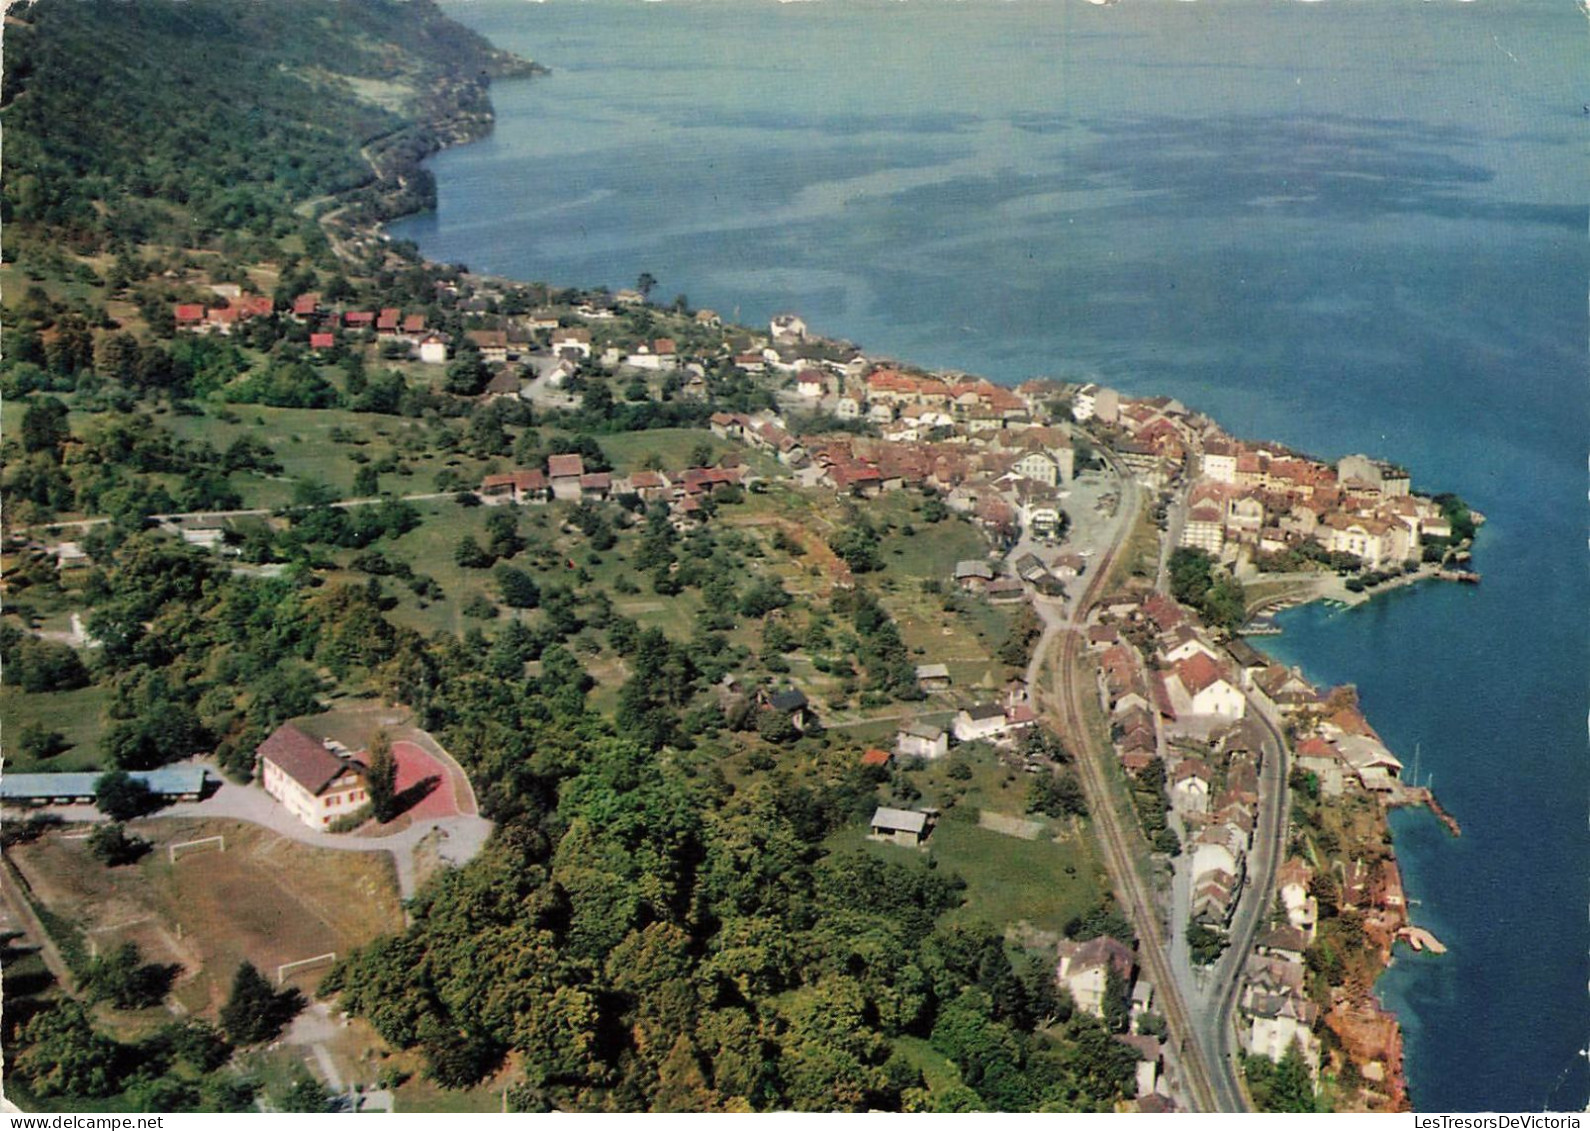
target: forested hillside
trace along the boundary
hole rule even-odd
[[[522,1110],[1106,1110],[1135,1091],[1124,1007],[1101,1020],[1074,1010],[1054,982],[1054,940],[1130,933],[1103,893],[1064,752],[1035,732],[1003,760],[976,743],[933,766],[860,760],[920,699],[915,660],[957,633],[957,665],[988,695],[1023,668],[1035,625],[943,586],[958,558],[987,552],[984,535],[921,491],[856,506],[779,482],[777,464],[702,429],[710,414],[771,406],[772,391],[732,365],[750,338],[688,309],[640,301],[596,324],[595,349],[666,341],[702,368],[692,398],[678,377],[580,363],[554,407],[485,394],[493,375],[469,337],[540,308],[569,329],[592,294],[482,281],[383,244],[363,222],[429,200],[421,156],[486,127],[485,77],[526,70],[420,0],[139,0],[129,3],[42,0],[5,17],[4,176],[6,605],[0,627],[10,767],[138,770],[199,756],[237,782],[250,779],[258,744],[284,721],[377,702],[408,713],[458,759],[496,830],[481,856],[419,889],[409,930],[346,955],[319,991],[375,1027],[387,1056],[448,1097],[486,1084]],[[66,1108],[91,1101],[154,1111],[250,1107],[256,1082],[217,1031],[94,998],[63,1007],[61,986],[16,985],[8,962],[4,1032],[9,1095]],[[578,454],[590,473],[736,469],[687,519],[637,494],[482,507],[486,477]],[[944,810],[929,851],[866,841],[867,819],[880,803]],[[832,713],[848,712],[874,729],[804,733],[768,705],[795,672]],[[368,323],[391,307],[455,344],[450,365],[424,365]],[[221,308],[253,298],[260,313],[211,331],[176,327],[174,307]],[[980,828],[974,798],[1031,817],[1028,841]],[[226,512],[209,548],[188,544],[196,512]],[[83,986],[105,971],[66,946]],[[324,307],[314,329],[294,307],[306,294]],[[1025,874],[1004,864],[1006,851],[1038,862]]]
[[[439,108],[485,115],[484,77],[521,66],[425,3],[359,0],[336,3],[247,4],[226,0],[197,0],[187,3],[42,3],[11,8],[6,19],[3,98],[6,137],[4,208],[8,248],[46,237],[80,253],[122,248],[156,238],[202,248],[218,237],[279,236],[291,229],[284,206],[368,184],[375,179],[358,146],[438,115]],[[422,153],[435,145],[423,128],[405,141]],[[430,182],[422,175],[413,204],[427,204]]]

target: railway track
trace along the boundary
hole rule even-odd
[[[1093,607],[1137,521],[1141,501],[1136,486],[1122,476],[1122,503],[1130,500],[1114,542],[1100,557],[1069,626],[1049,619],[1043,649],[1054,654],[1052,691],[1038,700],[1041,707],[1072,750],[1107,869],[1119,901],[1138,934],[1142,962],[1152,980],[1165,1016],[1188,1107],[1205,1112],[1246,1111],[1246,1099],[1215,1031],[1215,1048],[1209,1048],[1211,1029],[1197,1025],[1169,961],[1166,934],[1150,882],[1136,866],[1148,853],[1134,818],[1123,819],[1117,804],[1120,796],[1109,775],[1110,750],[1089,729],[1082,698],[1093,690],[1081,675],[1082,625]],[[1228,1012],[1217,1010],[1217,1021]]]

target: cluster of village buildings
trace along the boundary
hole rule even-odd
[[[1064,534],[1063,498],[1077,471],[1072,429],[1083,425],[1125,469],[1152,488],[1186,484],[1188,505],[1178,542],[1229,562],[1283,553],[1309,542],[1377,570],[1420,558],[1423,539],[1452,535],[1440,506],[1411,493],[1407,472],[1360,455],[1325,464],[1274,445],[1242,443],[1171,398],[1129,398],[1093,383],[1069,390],[1045,380],[1010,390],[970,377],[921,375],[815,350],[799,317],[774,318],[764,344],[731,357],[741,372],[787,377],[779,411],[713,414],[712,433],[772,456],[802,483],[861,498],[910,486],[937,491],[949,508],[970,516],[1000,544]],[[1087,633],[1099,665],[1098,689],[1122,767],[1134,776],[1161,762],[1169,806],[1184,828],[1192,919],[1220,931],[1229,925],[1244,884],[1256,822],[1262,749],[1245,724],[1251,710],[1295,729],[1297,767],[1314,776],[1327,799],[1355,789],[1393,801],[1403,768],[1354,707],[1325,699],[1294,670],[1272,664],[1242,643],[1220,644],[1169,596],[1139,593],[1107,598]],[[1319,920],[1310,865],[1293,858],[1279,874],[1280,918],[1246,960],[1240,1029],[1246,1050],[1277,1060],[1295,1046],[1318,1071],[1318,1005],[1308,997],[1304,957]],[[681,374],[683,392],[705,396],[706,358],[685,358],[669,337],[594,350],[591,331],[544,311],[467,333],[487,363],[500,369],[486,395],[524,395],[531,379],[558,386],[585,366]],[[669,505],[680,523],[702,518],[702,500],[754,478],[743,465],[627,474],[586,471],[581,455],[550,456],[546,467],[486,476],[478,491],[485,502],[599,501],[625,494]],[[1148,1110],[1169,1106],[1157,1038],[1136,1032],[1136,1020],[1153,1008],[1153,987],[1136,975],[1133,952],[1115,939],[1061,944],[1057,977],[1080,1009],[1102,1016],[1106,992],[1127,994],[1140,1061],[1139,1100]],[[356,761],[284,726],[259,749],[265,787],[303,821],[321,828],[362,797]],[[948,727],[910,720],[898,729],[893,751],[869,750],[862,760],[882,766],[897,758],[941,759],[954,740],[1009,745],[1038,719],[1019,680],[998,700],[962,708]],[[401,310],[328,312],[314,294],[294,301],[290,317],[312,324],[311,348],[330,348],[339,331],[370,331],[378,340],[407,341],[421,361],[444,362],[453,343]],[[992,601],[1025,599],[1028,588],[1053,593],[1087,567],[1080,555],[1063,553],[1047,564],[1029,553],[1008,577],[982,559],[958,563],[952,583]],[[1352,865],[1341,876],[1342,901],[1380,916],[1389,931],[1405,922],[1394,861]],[[178,306],[178,328],[228,334],[240,321],[270,313],[268,301],[233,295],[228,306]],[[871,822],[874,837],[920,846],[937,814],[880,807]],[[801,411],[872,424],[877,435],[794,435],[787,420]],[[643,299],[623,291],[610,303],[585,304],[574,315],[594,324]],[[807,723],[810,706],[800,692],[761,704]],[[916,674],[927,692],[949,690],[948,667],[924,663]],[[1069,391],[1072,421],[1053,421],[1049,407]],[[697,324],[719,326],[716,314],[702,310]]]
[[[1113,437],[1111,447],[1120,463],[1153,487],[1188,479],[1187,517],[1178,542],[1224,560],[1281,554],[1312,541],[1327,552],[1351,555],[1372,571],[1420,560],[1424,538],[1449,538],[1453,532],[1439,505],[1410,493],[1410,478],[1404,469],[1360,455],[1347,456],[1332,464],[1308,458],[1276,444],[1250,443],[1232,438],[1211,420],[1166,397],[1128,399],[1109,389],[1087,384],[1073,397],[1073,415]]]
[[[732,365],[746,373],[780,375],[790,384],[781,397],[789,411],[823,412],[841,421],[866,420],[882,440],[793,437],[778,413],[713,417],[713,431],[768,451],[793,470],[814,468],[817,479],[841,492],[865,496],[908,484],[944,490],[949,506],[1010,537],[1024,528],[1046,536],[1063,530],[1062,497],[1076,470],[1069,422],[1052,422],[1048,408],[1063,387],[1042,379],[1011,389],[963,375],[927,375],[874,364],[854,350],[819,349],[798,316],[779,315],[757,347],[732,355]],[[1228,559],[1278,554],[1312,541],[1330,553],[1350,554],[1372,571],[1419,559],[1423,537],[1450,537],[1451,529],[1437,504],[1411,494],[1406,472],[1359,455],[1326,465],[1275,445],[1242,443],[1170,397],[1132,398],[1089,383],[1072,392],[1072,417],[1106,439],[1116,461],[1152,486],[1189,481],[1188,510],[1179,543]],[[708,366],[723,360],[719,355],[686,356],[669,337],[596,347],[591,327],[645,301],[638,291],[622,291],[610,298],[589,300],[562,314],[552,310],[488,317],[493,327],[464,332],[494,373],[484,397],[527,396],[535,382],[556,390],[589,364],[611,372],[678,374],[680,396],[706,398]],[[419,362],[444,364],[458,346],[419,314],[397,308],[332,310],[313,292],[296,297],[285,315],[311,327],[311,350],[328,351],[344,336],[406,345]],[[272,314],[270,298],[242,294],[235,285],[217,284],[218,304],[178,304],[174,311],[179,330],[226,334],[247,320]],[[716,313],[700,310],[693,317],[702,328],[722,325]]]
[[[643,470],[624,475],[586,470],[583,457],[578,454],[550,455],[545,472],[538,468],[485,475],[477,492],[485,503],[543,504],[555,500],[571,502],[597,502],[631,494],[646,503],[665,503],[679,522],[697,521],[702,515],[702,502],[721,491],[748,485],[755,477],[743,466],[698,467],[672,471]]]
[[[1255,711],[1297,733],[1295,767],[1316,777],[1322,796],[1336,798],[1351,790],[1395,804],[1403,790],[1400,764],[1355,706],[1319,692],[1296,671],[1271,662],[1240,640],[1218,645],[1185,609],[1164,595],[1149,593],[1106,598],[1087,638],[1098,659],[1100,700],[1110,717],[1116,752],[1126,773],[1138,776],[1157,761],[1164,763],[1167,801],[1183,825],[1191,920],[1217,930],[1228,928],[1247,876],[1247,859],[1256,826],[1262,747],[1243,722]],[[1296,857],[1283,864],[1278,879],[1281,921],[1260,935],[1255,952],[1247,958],[1240,1005],[1242,1042],[1248,1052],[1278,1060],[1295,1045],[1315,1072],[1320,1062],[1319,1005],[1309,997],[1304,953],[1313,941],[1320,912],[1311,888],[1313,868]],[[1396,863],[1388,857],[1371,866],[1355,860],[1342,862],[1338,879],[1344,905],[1362,909],[1381,938],[1389,940],[1407,921]]]

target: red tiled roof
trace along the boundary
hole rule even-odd
[[[344,314],[344,323],[350,326],[368,326],[374,322],[375,318],[374,312],[368,311],[349,311]]]
[[[549,476],[554,479],[569,477],[577,477],[584,474],[583,458],[577,454],[552,455],[548,460]]]
[[[202,321],[204,316],[204,308],[202,304],[176,304],[174,311],[175,320],[180,324],[185,323],[196,323]]]
[[[335,343],[335,336],[331,333],[312,333],[310,336],[310,345],[312,349],[328,349],[334,347]]]
[[[1338,757],[1338,753],[1335,747],[1321,738],[1317,737],[1311,737],[1302,741],[1297,747],[1297,754],[1301,757],[1308,757],[1334,759]]]
[[[408,314],[403,320],[402,327],[405,332],[411,333],[422,332],[425,328],[425,318],[423,314]]]
[[[1214,683],[1224,679],[1220,666],[1204,652],[1197,652],[1176,664],[1176,672],[1183,686],[1190,695],[1196,695]]]
[[[859,762],[865,766],[888,766],[892,756],[889,752],[881,749],[871,748],[864,752]]]
[[[294,298],[292,305],[292,312],[297,315],[305,315],[317,313],[320,297],[318,293],[307,293]]]

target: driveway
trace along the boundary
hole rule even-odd
[[[493,822],[472,814],[416,819],[399,831],[386,835],[329,834],[312,830],[292,816],[257,785],[241,785],[222,779],[219,788],[203,801],[171,804],[149,818],[214,818],[238,820],[265,827],[286,838],[318,848],[340,851],[392,853],[401,895],[407,901],[419,887],[414,849],[434,831],[438,859],[459,867],[479,854],[492,830]],[[105,819],[93,806],[64,806],[51,809],[69,821],[100,821]],[[199,762],[180,763],[205,767],[216,778],[213,767]],[[473,796],[467,802],[473,809]]]

